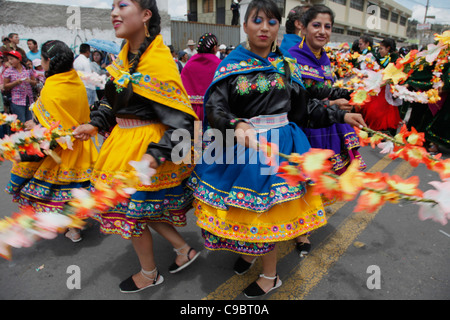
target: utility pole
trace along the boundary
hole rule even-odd
[[[429,0],[427,0],[427,3],[425,12],[424,21],[424,25],[426,22],[428,9],[429,7]]]

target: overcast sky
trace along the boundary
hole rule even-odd
[[[427,15],[435,15],[437,19],[429,20],[431,22],[446,24],[450,24],[450,0],[429,0],[430,6]],[[113,1],[111,0],[38,0],[34,1],[26,0],[15,0],[13,1],[30,2],[35,2],[56,4],[65,5],[74,5],[104,8],[110,8]],[[421,22],[423,22],[427,0],[394,0],[413,11],[413,18]],[[169,14],[174,17],[178,17],[183,16],[186,12],[187,4],[187,0],[168,0],[169,4]]]

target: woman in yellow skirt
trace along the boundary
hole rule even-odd
[[[194,167],[189,164],[174,164],[171,153],[176,143],[171,141],[171,135],[177,129],[184,129],[193,135],[194,121],[198,119],[190,104],[188,96],[182,84],[178,70],[173,61],[168,47],[164,45],[160,30],[160,15],[155,1],[120,1],[114,0],[111,18],[117,37],[128,40],[115,62],[107,68],[111,76],[105,87],[105,97],[91,114],[91,123],[76,128],[74,135],[81,139],[88,139],[99,131],[107,131],[112,128],[112,132],[103,145],[91,179],[93,188],[98,181],[110,183],[115,175],[131,171],[130,161],[147,161],[151,168],[156,169],[156,173],[152,176],[150,185],[140,185],[128,201],[100,214],[96,217],[101,223],[102,231],[109,234],[117,234],[126,239],[131,239],[141,265],[141,271],[131,276],[119,285],[122,293],[134,293],[162,283],[164,278],[159,274],[154,257],[152,235],[148,227],[159,233],[171,243],[177,255],[175,262],[169,267],[169,272],[174,273],[184,269],[201,254],[189,246],[175,228],[186,224],[186,212],[191,208],[192,196],[185,184]],[[190,156],[191,142],[189,138],[188,153],[184,156]]]
[[[43,159],[38,156],[32,156],[21,154],[21,161],[13,166],[11,174],[11,179],[7,187],[7,192],[13,195],[15,200],[20,206],[31,205],[38,212],[62,211],[65,204],[72,199],[71,190],[75,188],[89,188],[92,170],[98,155],[97,149],[91,140],[85,141],[76,140],[72,138],[69,142],[60,141],[53,149],[54,157],[47,156]],[[47,80],[39,98],[31,107],[34,117],[40,125],[48,129],[58,122],[61,130],[68,131],[72,130],[81,124],[89,122],[89,107],[85,88],[77,73],[73,68],[74,55],[68,46],[60,41],[48,41],[42,47],[42,63],[47,75]],[[65,235],[76,242],[81,240],[80,231],[76,229],[71,229]],[[26,126],[29,130],[35,125],[34,121],[26,122]],[[59,157],[60,161],[55,162]]]

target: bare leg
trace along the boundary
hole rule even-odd
[[[295,241],[297,243],[310,243],[309,239],[307,234],[303,234],[305,235],[302,235],[296,238]]]
[[[270,252],[262,257],[262,264],[263,274],[268,277],[275,277],[277,273],[276,271],[277,259],[277,245],[275,245],[274,249]],[[266,292],[271,289],[274,285],[274,280],[269,280],[262,277],[261,277],[257,280],[257,284]]]
[[[186,263],[189,259],[185,256],[189,251],[191,247],[190,247],[179,233],[171,224],[165,223],[159,222],[161,223],[150,223],[149,226],[153,229],[166,239],[176,249],[180,249],[179,252],[185,255],[177,255],[176,260],[177,265],[181,266]],[[189,258],[191,259],[198,253],[194,250],[191,250]]]
[[[154,258],[153,245],[153,241],[151,233],[149,229],[146,227],[141,237],[133,237],[131,240],[136,253],[138,256],[142,269],[146,271],[151,271],[156,268],[156,264]],[[144,277],[140,271],[136,274],[132,276],[135,283],[138,288],[142,288],[152,283],[152,281]]]

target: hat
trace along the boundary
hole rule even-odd
[[[22,61],[22,55],[18,52],[14,50],[6,52],[7,55],[10,55],[15,57],[21,61]]]
[[[181,59],[184,55],[188,54],[184,51],[179,51],[178,55],[178,59]]]
[[[41,59],[34,59],[32,62],[34,67],[42,66],[41,65]]]
[[[188,46],[192,45],[196,45],[196,43],[191,39],[189,40],[188,40],[187,44]]]
[[[225,44],[221,44],[219,47],[219,50],[226,50],[227,46]]]

